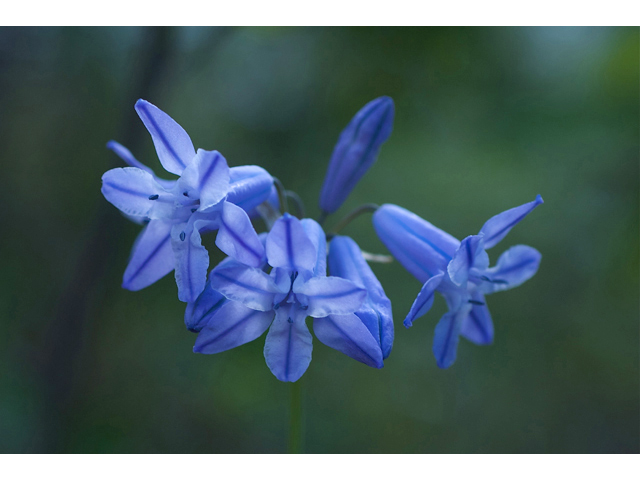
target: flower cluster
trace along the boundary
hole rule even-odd
[[[319,199],[320,220],[294,217],[288,213],[288,198],[299,199],[261,167],[253,165],[230,168],[220,152],[195,149],[187,132],[163,111],[141,99],[134,107],[150,134],[163,169],[180,177],[172,180],[158,178],[152,170],[138,161],[125,147],[113,141],[107,144],[129,167],[111,169],[102,176],[102,194],[130,220],[145,225],[133,247],[132,254],[124,274],[123,287],[134,291],[147,287],[174,270],[179,299],[187,304],[184,321],[189,330],[198,334],[193,351],[208,354],[218,353],[257,339],[268,330],[263,351],[267,365],[280,381],[296,382],[308,368],[312,354],[312,338],[306,319],[311,316],[315,337],[324,344],[369,366],[381,369],[393,346],[394,328],[390,301],[368,263],[381,257],[365,253],[351,237],[337,235],[340,229],[361,212],[373,211],[374,230],[395,258],[424,285],[404,321],[406,328],[431,308],[436,290],[444,296],[450,311],[436,325],[433,348],[438,366],[445,369],[454,362],[460,335],[479,345],[493,342],[493,326],[483,296],[519,285],[536,274],[541,256],[534,248],[519,245],[511,248],[501,255],[496,266],[490,269],[486,250],[496,245],[515,225],[542,202],[542,198],[504,212],[488,220],[479,232],[460,241],[409,211],[395,205],[363,206],[338,223],[334,230],[326,234],[321,225],[328,216],[336,212],[365,173],[375,162],[382,145],[389,137],[393,128],[394,102],[388,97],[381,97],[366,104],[343,130],[333,151]],[[202,243],[201,234],[217,231],[215,245],[228,256],[209,272],[209,255]],[[250,219],[262,216],[269,231],[258,234]]]

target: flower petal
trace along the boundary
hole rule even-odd
[[[296,312],[295,318],[290,318],[290,310],[283,308],[276,312],[276,317],[267,335],[264,350],[264,354],[267,365],[275,376],[281,381],[296,382],[304,373],[310,364],[312,352],[312,337],[306,325],[304,313]]]
[[[272,177],[267,171],[260,167],[253,165],[249,165],[230,168],[230,182],[229,189],[226,200],[239,206],[249,213],[263,202],[270,198],[272,190],[275,190]],[[275,195],[277,199],[277,191]]]
[[[474,303],[469,313],[462,322],[461,327],[460,334],[472,342],[479,345],[487,345],[493,343],[494,332],[494,328],[490,313],[484,301],[484,296],[480,293],[475,293],[472,297]]]
[[[510,289],[520,285],[535,275],[539,267],[541,259],[541,254],[533,247],[522,245],[516,245],[504,252],[499,258],[496,266],[486,270],[485,273],[486,280],[482,285],[484,293],[491,293]]]
[[[491,248],[501,241],[513,227],[523,219],[540,204],[544,203],[542,198],[539,194],[534,201],[522,205],[503,212],[493,217],[486,222],[480,231],[484,236],[485,249]]]
[[[204,288],[206,283],[207,271],[209,264],[209,259],[208,252],[201,243],[201,237],[199,231],[199,227],[203,227],[201,220],[194,223],[188,223],[175,225],[172,229],[171,234],[171,243],[175,258],[175,264],[176,268],[175,275],[178,288],[178,299],[184,302],[195,302]]]
[[[229,187],[230,170],[224,157],[218,151],[208,151],[199,149],[193,160],[185,169],[179,181],[180,189],[184,190],[183,195],[189,198],[200,199],[200,204],[198,210],[203,211],[219,203],[227,194]]]
[[[266,256],[264,247],[253,227],[247,214],[242,208],[225,200],[222,210],[222,214],[220,218],[220,224],[216,240],[216,244],[220,250],[239,262],[251,267],[262,268],[266,263]]]
[[[327,213],[332,213],[340,207],[357,183],[376,160],[380,147],[389,137],[393,128],[394,108],[393,100],[388,97],[380,97],[366,104],[354,117],[341,134],[333,152],[324,181],[319,202],[320,208]]]
[[[106,148],[112,151],[126,163],[130,166],[138,168],[147,172],[154,176],[156,175],[150,168],[138,161],[128,149],[119,143],[112,140],[106,143]]]
[[[171,191],[176,184],[176,180],[167,180],[158,178],[151,168],[148,167],[137,160],[127,148],[117,142],[112,140],[107,143],[106,147],[117,155],[126,163],[130,166],[133,167],[139,168],[151,174],[156,182],[166,191]]]
[[[316,264],[317,256],[317,252],[299,220],[291,215],[285,213],[274,225],[268,235],[266,243],[266,252],[269,264],[273,267],[277,267],[284,268],[290,271],[313,271]]]
[[[191,139],[184,129],[168,115],[152,104],[141,99],[136,102],[135,109],[152,137],[153,142],[160,161],[166,170],[177,175],[181,175],[186,166],[191,162],[196,154]]]
[[[484,248],[483,235],[472,235],[463,239],[451,262],[448,264],[447,271],[452,282],[456,285],[465,287],[469,277],[469,273],[472,268],[483,270],[487,268],[489,260]]]
[[[316,221],[306,218],[300,221],[308,237],[311,241],[317,252],[315,265],[313,269],[313,276],[326,276],[327,253],[326,236],[321,226]]]
[[[392,348],[394,336],[394,328],[392,316],[391,304],[378,280],[363,256],[360,248],[354,240],[345,236],[336,236],[331,240],[328,259],[331,275],[347,279],[353,281],[356,286],[366,289],[367,295],[363,305],[355,312],[380,345],[383,353],[383,358],[387,358]]]
[[[433,304],[436,289],[440,284],[444,277],[444,273],[439,273],[426,281],[418,295],[414,301],[409,313],[403,322],[404,326],[408,328],[412,326],[413,322],[416,319],[426,314],[430,309]]]
[[[254,310],[234,301],[228,301],[211,316],[209,321],[197,337],[193,351],[196,353],[213,354],[228,350],[244,344],[256,339],[264,333],[272,322],[274,317],[274,311],[265,312]]]
[[[441,368],[448,368],[455,362],[459,340],[459,336],[462,322],[471,308],[466,307],[454,312],[448,312],[441,318],[435,329],[433,344],[433,351],[437,364]]]
[[[366,290],[355,285],[352,281],[337,277],[314,277],[303,283],[299,284],[297,280],[294,282],[293,291],[296,294],[301,294],[307,296],[308,306],[307,315],[318,318],[333,315],[343,315],[356,312],[361,306],[366,296]]]
[[[335,315],[314,319],[313,323],[313,327],[315,335],[322,343],[343,353],[369,366],[376,368],[383,368],[383,358],[380,346],[369,330],[355,314],[349,314],[347,315]]]
[[[154,206],[160,201],[170,201],[170,196],[159,187],[150,173],[135,167],[125,167],[112,169],[106,172],[102,177],[102,186],[101,191],[106,199],[124,213],[128,215],[139,216],[145,217],[149,215]]]
[[[448,264],[455,253],[460,243],[458,240],[411,212],[395,205],[385,204],[376,211],[373,216],[373,223],[378,236],[396,259],[412,274],[422,283],[438,273],[446,270]]]
[[[195,302],[189,302],[186,307],[184,317],[185,325],[189,331],[196,333],[201,331],[207,324],[214,314],[228,301],[225,296],[211,288],[210,283],[207,283],[204,289],[198,297]]]
[[[213,270],[210,277],[212,288],[220,292],[229,299],[241,302],[246,306],[253,309],[263,311],[268,311],[273,309],[274,296],[278,291],[271,277],[261,270],[257,268],[247,267],[243,265],[233,264],[222,268],[218,268]]]
[[[170,235],[172,224],[161,220],[151,220],[142,231],[134,244],[128,266],[125,271],[122,285],[126,290],[137,291],[151,285],[174,269],[175,261],[171,246]]]

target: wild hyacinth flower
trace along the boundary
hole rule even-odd
[[[334,236],[329,245],[328,265],[331,275],[351,280],[359,287],[364,289],[367,293],[364,303],[355,313],[369,330],[380,346],[384,360],[388,357],[392,348],[394,336],[394,330],[391,307],[391,303],[387,297],[381,285],[365,259],[357,243],[348,236]]]
[[[217,353],[253,340],[269,329],[265,343],[264,353],[267,364],[275,376],[282,381],[295,382],[304,374],[311,360],[312,338],[305,321],[307,316],[314,317],[313,326],[316,337],[322,342],[370,366],[378,368],[383,367],[381,347],[371,333],[354,313],[361,308],[367,294],[364,289],[344,278],[326,277],[326,237],[318,223],[310,219],[299,220],[285,213],[274,225],[266,237],[264,247],[248,218],[229,226],[225,231],[229,238],[242,239],[230,255],[231,259],[215,268],[210,275],[210,286],[228,299],[211,315],[197,338],[194,351],[202,353]]]
[[[508,210],[493,217],[486,222],[478,235],[471,235],[461,242],[411,212],[394,205],[384,205],[377,210],[373,217],[374,226],[379,237],[393,255],[411,273],[424,284],[404,322],[405,327],[410,327],[415,319],[427,313],[433,303],[435,291],[439,291],[446,300],[449,310],[435,327],[433,350],[439,368],[447,368],[455,362],[460,335],[479,345],[492,344],[494,331],[492,321],[484,299],[484,295],[516,287],[529,279],[537,272],[541,258],[540,253],[532,247],[519,245],[510,248],[500,256],[495,267],[489,268],[489,259],[485,250],[495,246],[519,222],[544,201],[538,196],[534,201]]]
[[[341,206],[357,183],[376,160],[380,147],[388,138],[392,132],[394,115],[394,104],[391,98],[382,96],[368,103],[356,114],[341,134],[332,154],[321,192],[319,202],[320,209],[327,215],[334,212]]]
[[[136,160],[129,150],[116,142],[109,142],[107,146],[122,158],[131,167],[111,169],[102,176],[102,192],[106,199],[134,221],[147,224],[135,243],[123,280],[123,287],[132,290],[139,290],[153,283],[175,269],[180,301],[195,301],[204,288],[209,262],[208,254],[201,242],[201,232],[225,228],[220,216],[225,205],[231,202],[250,212],[272,193],[273,178],[263,169],[255,166],[229,168],[224,157],[217,151],[195,150],[187,132],[164,112],[148,102],[139,99],[135,108],[152,137],[160,161],[166,171],[181,176],[176,180],[164,180],[157,177],[153,171]]]

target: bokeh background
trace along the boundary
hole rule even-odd
[[[401,323],[421,285],[397,263],[372,265],[393,303],[396,326],[395,348],[381,371],[368,368],[315,341],[312,364],[302,380],[307,453],[474,452],[639,452],[639,429],[639,30],[635,28],[38,28],[0,28],[0,226],[0,452],[286,452],[290,385],[275,380],[261,355],[265,338],[213,357],[191,353],[195,336],[186,330],[172,275],[140,292],[127,292],[119,286],[138,227],[128,221],[100,196],[101,173],[122,163],[104,147],[109,138],[124,143],[145,163],[161,171],[149,135],[132,108],[140,96],[161,107],[187,129],[197,147],[220,150],[232,165],[259,163],[303,197],[311,217],[318,217],[317,197],[337,135],[361,106],[379,95],[390,95],[396,102],[395,129],[377,161],[330,224],[362,202],[399,203],[459,238],[476,233],[488,217],[542,195],[545,202],[490,253],[493,260],[509,246],[525,242],[544,253],[539,273],[523,286],[487,299],[497,329],[493,347],[479,347],[462,340],[456,365],[439,371],[431,354],[433,327],[445,310],[443,299],[409,331]],[[360,217],[345,230],[367,251],[385,253],[367,217]],[[222,256],[211,247],[212,265]]]

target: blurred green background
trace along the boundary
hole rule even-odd
[[[383,370],[370,369],[314,340],[313,361],[303,379],[306,451],[315,453],[472,452],[639,452],[639,297],[639,32],[637,28],[178,28],[0,28],[0,156],[2,164],[0,259],[0,452],[286,452],[290,385],[277,381],[263,361],[264,337],[242,347],[212,356],[192,354],[195,336],[186,330],[172,275],[138,293],[119,287],[138,226],[128,221],[100,196],[101,173],[122,163],[104,147],[113,138],[128,146],[141,161],[161,171],[152,143],[132,107],[140,96],[164,109],[188,131],[197,147],[220,150],[232,165],[259,163],[305,199],[310,216],[317,217],[317,197],[337,135],[361,106],[379,95],[390,95],[396,102],[395,129],[377,161],[335,218],[364,202],[401,204],[459,238],[476,233],[488,217],[542,195],[545,202],[490,253],[493,261],[509,246],[525,242],[544,254],[539,274],[519,288],[487,298],[497,331],[493,347],[479,347],[462,340],[456,365],[439,371],[431,353],[433,327],[445,310],[443,299],[409,331],[401,323],[421,285],[397,263],[373,266],[393,304],[396,327],[395,347]],[[369,251],[385,253],[366,216],[344,230]],[[212,265],[222,256],[211,247]]]

